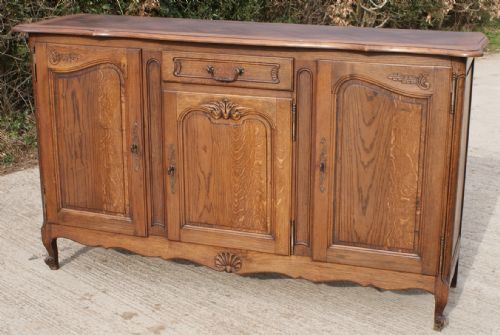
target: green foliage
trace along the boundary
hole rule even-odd
[[[36,136],[33,112],[34,107],[32,99],[30,56],[25,36],[12,34],[12,27],[23,22],[30,22],[50,17],[78,13],[155,16],[193,18],[219,20],[236,20],[341,25],[373,26],[401,28],[438,29],[476,29],[500,14],[498,0],[305,0],[112,0],[0,0],[0,165],[13,163],[27,151],[34,151],[36,144]],[[499,26],[487,30],[493,45],[498,47],[500,43]]]
[[[485,33],[489,40],[488,50],[491,51],[500,51],[500,19],[491,22],[483,28],[484,33]]]
[[[491,51],[500,51],[500,31],[488,31],[490,32],[486,32],[486,34],[489,40],[488,50]]]
[[[158,8],[151,12],[159,16],[173,17],[192,18],[202,19],[223,20],[254,21],[260,21],[265,0],[229,0],[225,1],[215,0],[200,1],[192,0],[186,0],[182,1],[174,0],[161,0]]]

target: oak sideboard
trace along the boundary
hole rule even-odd
[[[86,15],[82,14],[18,25],[14,31],[28,33],[32,57],[44,219],[41,238],[48,252],[46,262],[52,270],[59,268],[56,238],[67,238],[86,245],[124,248],[143,255],[185,259],[222,271],[239,273],[275,272],[316,281],[345,280],[386,289],[419,289],[435,294],[435,329],[444,327],[449,288],[456,286],[474,58],[482,55],[487,40],[482,33],[448,32],[177,19]]]

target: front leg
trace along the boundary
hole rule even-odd
[[[439,279],[439,283],[440,284],[436,285],[435,300],[435,309],[434,326],[434,330],[440,331],[445,327],[447,323],[447,319],[444,313],[444,311],[448,301],[448,297],[449,289],[448,285],[440,280]]]
[[[42,239],[43,244],[48,252],[48,256],[45,258],[45,262],[51,270],[55,270],[59,269],[58,253],[57,242],[57,238],[52,237],[50,233],[50,226],[44,223],[41,229]]]

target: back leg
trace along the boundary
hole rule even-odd
[[[45,263],[48,265],[51,270],[55,270],[59,269],[58,252],[57,242],[57,238],[52,237],[50,234],[50,230],[48,225],[44,224],[41,229],[42,239],[43,244],[47,251],[48,255],[45,259]]]
[[[457,259],[457,263],[456,263],[454,275],[451,281],[451,286],[452,288],[456,288],[457,286],[458,275],[459,267],[459,259]]]

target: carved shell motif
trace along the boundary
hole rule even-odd
[[[403,84],[412,84],[416,85],[420,88],[425,90],[430,88],[430,84],[427,79],[427,74],[421,73],[417,76],[417,75],[404,74],[398,73],[393,73],[387,76],[387,78],[394,81],[398,81],[402,83]]]
[[[215,120],[222,118],[225,120],[231,119],[234,120],[239,120],[242,116],[242,112],[247,109],[229,101],[226,97],[224,99],[206,104],[202,105],[203,110],[210,114]]]
[[[217,271],[224,271],[230,273],[239,271],[241,269],[242,263],[241,259],[238,255],[228,252],[219,252],[215,257],[215,267]]]

